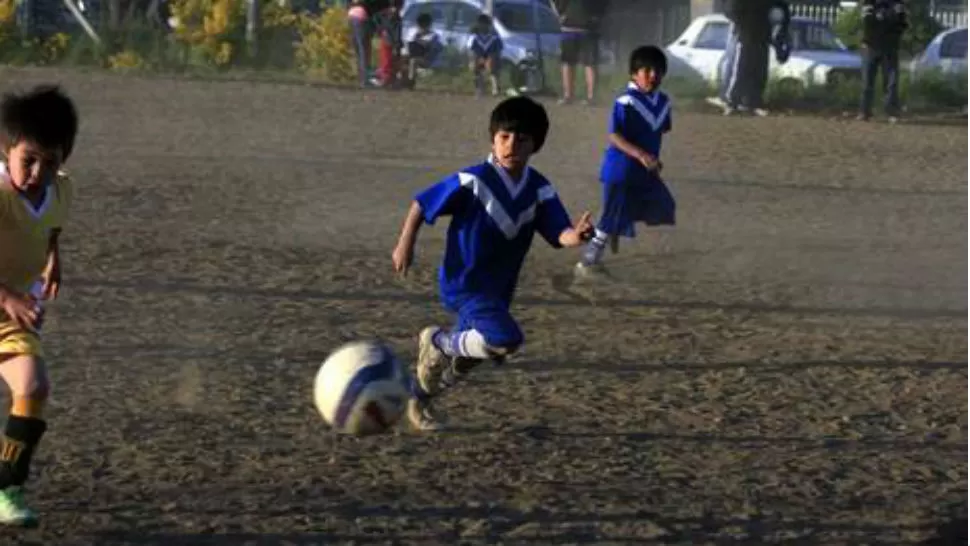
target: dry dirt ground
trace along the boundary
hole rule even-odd
[[[679,202],[679,226],[626,244],[610,261],[610,279],[598,285],[572,283],[576,251],[555,251],[536,240],[514,310],[528,336],[526,350],[505,368],[483,370],[444,403],[457,430],[437,436],[336,437],[324,424],[309,401],[312,377],[327,352],[344,341],[378,335],[410,361],[419,326],[448,320],[435,301],[434,268],[443,242],[441,226],[424,231],[413,276],[399,281],[390,274],[389,254],[412,192],[487,153],[486,119],[493,102],[449,95],[364,93],[286,85],[141,79],[64,72],[4,70],[3,88],[59,80],[78,100],[84,124],[71,165],[80,186],[74,217],[65,235],[66,285],[46,327],[56,393],[30,496],[44,517],[38,530],[0,533],[3,544],[202,545],[283,544],[762,544],[912,544],[929,539],[948,518],[967,516],[967,133],[964,127],[894,126],[805,118],[733,119],[681,112],[665,151],[666,175]],[[574,212],[597,206],[597,173],[607,110],[550,107],[554,133],[534,163],[552,179]]]

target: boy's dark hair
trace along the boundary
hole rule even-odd
[[[46,149],[60,149],[65,160],[72,152],[78,128],[78,115],[72,100],[56,85],[41,85],[25,93],[15,94],[11,93],[5,94],[0,102],[0,144],[3,150],[8,150],[23,141],[29,141]]]
[[[498,131],[507,131],[517,133],[527,134],[533,139],[535,146],[533,153],[540,151],[546,139],[549,129],[549,119],[543,106],[529,97],[520,96],[507,99],[503,101],[495,107],[491,114],[489,129],[492,139]]]
[[[663,50],[655,46],[642,46],[637,48],[631,53],[629,63],[629,74],[634,74],[643,69],[650,69],[662,75],[666,74],[667,70],[667,59]]]
[[[477,17],[475,27],[479,30],[490,30],[492,27],[492,19],[488,14],[482,13]]]
[[[433,21],[431,13],[425,12],[418,15],[416,22],[419,28],[425,29],[431,26]]]

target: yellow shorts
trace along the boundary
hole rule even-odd
[[[23,330],[18,324],[11,322],[5,321],[0,323],[0,355],[32,355],[40,358],[44,357],[43,349],[38,335],[32,332]]]

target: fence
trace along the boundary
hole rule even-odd
[[[857,2],[848,2],[836,0],[824,0],[811,2],[793,2],[791,6],[793,15],[809,18],[827,23],[833,24],[841,12],[846,9],[853,9]],[[942,1],[930,1],[930,12],[934,18],[947,28],[962,27],[967,25],[967,4]]]

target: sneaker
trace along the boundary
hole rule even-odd
[[[712,96],[705,99],[708,104],[718,108],[724,109],[728,106],[727,102],[719,96]]]
[[[597,263],[590,264],[580,261],[575,265],[574,272],[576,277],[582,279],[586,279],[594,277],[601,274],[603,271],[602,265]]]
[[[729,105],[723,108],[723,115],[726,116],[733,116],[738,114],[742,111],[740,109]]]
[[[751,110],[751,112],[754,116],[761,117],[766,117],[770,115],[770,113],[767,109],[761,108],[755,108]]]
[[[568,97],[562,97],[564,98],[560,98],[557,102],[558,105],[563,106],[569,105],[572,103],[572,99]]]
[[[442,375],[448,366],[449,360],[445,354],[433,344],[433,337],[442,330],[437,327],[427,327],[420,332],[419,339],[419,345],[418,360],[416,368],[416,376],[419,386],[427,395],[432,396],[440,392]]]
[[[439,431],[445,428],[443,420],[440,417],[434,410],[430,402],[422,402],[414,398],[408,400],[407,413],[408,419],[413,429],[418,431],[429,432]]]
[[[0,492],[0,524],[15,526],[35,526],[37,523],[37,516],[31,509],[27,507],[24,498],[23,489],[20,487],[10,487]]]
[[[896,124],[900,121],[898,116],[897,116],[892,115],[888,116],[887,121],[889,124]]]

